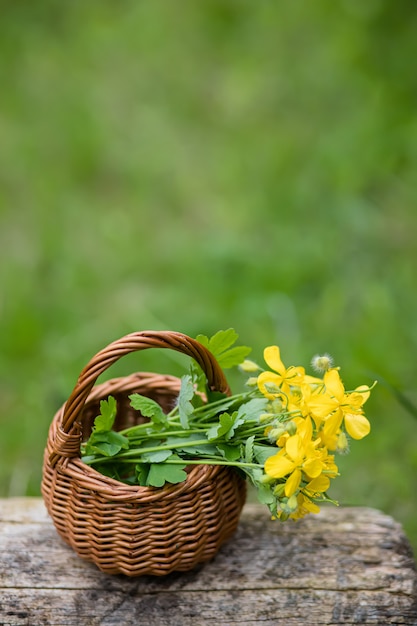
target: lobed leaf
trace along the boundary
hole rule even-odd
[[[227,330],[221,330],[216,333],[210,339],[204,335],[198,335],[196,339],[210,351],[216,358],[220,366],[225,369],[230,368],[243,362],[247,355],[251,352],[251,348],[242,346],[232,348],[238,339],[238,335],[234,329],[230,328]]]
[[[173,484],[177,484],[183,482],[187,478],[187,474],[184,470],[187,464],[181,465],[171,465],[167,463],[162,463],[160,464],[151,464],[147,477],[146,484],[153,487],[162,487],[167,482]]]
[[[138,485],[143,486],[147,486],[147,481],[150,468],[150,464],[144,464],[140,463],[135,466],[136,482]]]
[[[238,346],[233,348],[218,356],[217,360],[220,366],[225,369],[228,369],[242,363],[245,359],[251,352],[251,348],[244,346]]]
[[[195,393],[191,375],[184,375],[181,380],[181,387],[178,399],[178,408],[181,425],[184,429],[189,429],[189,416],[193,414],[194,408],[191,402],[193,398]]]
[[[234,462],[240,459],[241,455],[240,445],[232,445],[225,443],[219,443],[216,447],[220,453],[222,457],[224,457],[227,461]]]
[[[266,407],[268,403],[268,398],[253,398],[240,406],[238,411],[239,417],[244,418],[244,421],[248,421],[252,420],[254,421],[258,421],[260,415],[266,411]]]
[[[111,457],[116,455],[123,449],[129,449],[129,441],[127,437],[115,431],[108,431],[106,432],[93,432],[85,446],[85,455],[98,454],[107,457]]]
[[[226,440],[230,439],[233,435],[237,427],[243,423],[244,423],[244,418],[239,415],[237,410],[231,414],[227,413],[222,413],[219,417],[219,422],[210,428],[206,433],[209,441],[214,441],[218,439],[223,438]]]
[[[145,453],[141,455],[144,462],[149,463],[160,463],[166,461],[173,454],[171,450],[157,450],[157,451]]]
[[[263,445],[255,444],[253,447],[254,455],[258,463],[263,466],[268,458],[278,453],[279,448],[268,445]]]
[[[143,416],[148,417],[155,423],[164,425],[167,421],[167,417],[163,411],[160,405],[155,401],[147,397],[141,395],[136,393],[129,396],[130,401],[132,408],[141,412]]]
[[[104,399],[100,401],[100,414],[95,418],[94,423],[93,430],[96,432],[101,432],[110,431],[112,428],[116,417],[117,411],[117,406],[115,398],[113,396],[109,396],[107,400]]]
[[[251,435],[253,436],[248,437],[245,444],[245,462],[247,463],[251,463],[253,462],[254,454],[254,445],[255,435]]]

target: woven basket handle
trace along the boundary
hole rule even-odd
[[[65,405],[61,424],[57,431],[53,449],[50,455],[50,462],[53,468],[60,458],[72,458],[80,455],[81,426],[79,420],[85,403],[97,379],[105,370],[122,357],[132,352],[153,348],[166,348],[175,350],[191,357],[199,364],[206,376],[209,389],[230,395],[230,389],[223,372],[212,353],[197,341],[181,333],[170,331],[143,331],[130,334],[112,343],[96,354],[83,370],[80,375],[77,383]]]

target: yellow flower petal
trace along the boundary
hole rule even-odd
[[[298,505],[298,509],[292,514],[289,516],[293,519],[298,519],[303,517],[307,514],[312,513],[316,514],[320,512],[320,508],[306,496],[300,493],[299,493],[297,497]]]
[[[278,346],[271,346],[264,349],[264,359],[268,366],[275,371],[281,374],[281,375],[285,373],[286,368],[281,360],[280,354],[280,350]]]
[[[303,504],[303,507],[306,508],[309,513],[317,514],[321,511],[320,510],[319,506],[315,503],[306,498]]]
[[[369,387],[366,386],[362,386],[347,394],[347,399],[348,403],[351,407],[360,409],[369,397],[370,393]]]
[[[287,480],[285,486],[285,495],[288,497],[292,496],[298,489],[301,481],[302,475],[300,470],[295,469],[291,474]]]
[[[262,372],[257,379],[258,388],[264,396],[270,399],[274,399],[280,393],[279,388],[282,381],[282,377],[277,374],[270,372]],[[271,391],[267,389],[267,384],[274,385],[277,389],[276,393],[272,393]]]
[[[328,476],[322,474],[315,478],[307,484],[306,489],[307,490],[314,493],[320,492],[321,493],[326,492],[330,485],[330,480]]]
[[[304,462],[302,467],[304,471],[308,476],[310,478],[314,478],[318,477],[321,473],[323,469],[323,462],[318,459],[311,458]]]
[[[289,384],[299,385],[303,384],[305,375],[305,371],[303,367],[299,366],[289,366],[285,373],[285,379]]]
[[[297,433],[301,438],[304,444],[308,444],[312,440],[313,432],[312,422],[310,418],[306,417],[307,418],[295,418],[294,422],[295,421],[297,425]]]
[[[286,444],[285,449],[288,455],[297,466],[300,463],[303,457],[303,450],[302,441],[300,436],[296,434],[288,438]]]
[[[337,369],[331,369],[325,373],[324,378],[323,378],[327,391],[337,399],[342,402],[345,392],[345,390],[338,371]]]
[[[323,427],[323,432],[326,437],[331,437],[337,434],[343,420],[343,412],[339,408],[334,414],[329,416],[326,420]]]
[[[282,478],[286,476],[294,470],[295,466],[293,462],[284,456],[280,452],[279,454],[269,457],[266,461],[264,467],[265,473],[274,478]]]
[[[345,414],[344,419],[345,427],[349,435],[354,439],[358,440],[364,437],[370,433],[371,427],[369,422],[367,418],[362,414]]]
[[[313,394],[309,400],[308,399],[307,405],[313,417],[320,420],[323,420],[336,409],[339,405],[339,403],[327,393],[321,393],[317,394]]]
[[[363,404],[367,401],[370,396],[371,390],[368,385],[361,385],[354,390],[359,393],[364,397],[362,404]]]

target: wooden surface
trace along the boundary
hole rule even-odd
[[[417,575],[411,550],[400,526],[390,517],[369,508],[326,508],[320,514],[295,523],[270,522],[266,507],[246,504],[236,536],[221,549],[214,561],[190,573],[172,574],[164,578],[111,576],[100,573],[95,566],[81,560],[61,541],[46,514],[41,499],[0,499],[0,625],[107,626],[140,625],[148,626],[249,625],[271,625],[402,624],[417,625]]]

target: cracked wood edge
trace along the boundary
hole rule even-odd
[[[370,508],[325,508],[319,516],[312,516],[294,524],[272,522],[262,505],[246,505],[237,532],[212,562],[191,572],[170,575],[164,578],[142,577],[133,579],[102,574],[92,565],[81,560],[59,539],[40,498],[0,500],[0,624],[35,625],[97,624],[104,625],[134,624],[184,626],[212,623],[231,624],[285,624],[289,626],[308,623],[315,624],[417,624],[416,574],[413,556],[400,525],[387,515]]]

